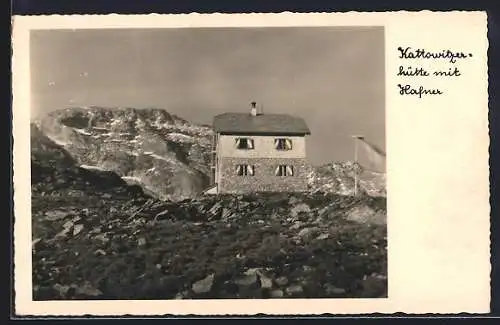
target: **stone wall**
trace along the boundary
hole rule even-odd
[[[232,193],[263,192],[302,192],[307,190],[307,180],[308,166],[304,158],[220,158],[220,175],[218,187],[219,193]],[[255,169],[254,176],[238,176],[235,171],[237,164],[244,164],[253,165]],[[275,176],[275,170],[278,165],[290,165],[294,167],[294,176]]]

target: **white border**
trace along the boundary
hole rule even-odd
[[[489,231],[488,126],[487,115],[486,14],[482,12],[414,12],[307,14],[284,13],[276,14],[214,14],[152,15],[15,16],[13,22],[13,125],[14,141],[15,269],[16,313],[24,315],[151,315],[174,314],[217,315],[288,314],[359,314],[377,312],[435,313],[488,312],[490,295]],[[176,28],[199,27],[247,27],[251,26],[384,26],[386,35],[386,120],[388,191],[389,299],[337,299],[221,300],[198,301],[65,301],[36,302],[31,300],[31,255],[29,117],[30,95],[29,36],[30,29],[83,28]],[[473,52],[475,58],[460,66],[465,76],[457,80],[448,82],[430,81],[430,86],[445,87],[448,94],[422,100],[399,96],[395,88],[398,81],[394,74],[399,64],[396,48],[403,45],[436,49],[449,48]]]

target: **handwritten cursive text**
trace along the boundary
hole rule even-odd
[[[404,85],[398,84],[399,90],[400,95],[412,95],[417,96],[422,99],[422,95],[440,95],[444,93],[438,89],[426,89],[425,90],[423,86],[421,86],[417,89],[411,87],[413,86],[410,85]]]
[[[443,50],[439,52],[434,52],[428,51],[424,49],[413,49],[410,47],[403,48],[401,47],[397,47],[400,54],[399,58],[402,59],[448,59],[450,63],[456,63],[458,59],[464,59],[469,57],[473,57],[471,53],[466,54],[462,52],[454,52],[450,50]]]

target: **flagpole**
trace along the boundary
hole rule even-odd
[[[357,196],[358,188],[358,167],[357,169],[358,161],[357,145],[357,141],[358,139],[362,139],[363,137],[359,135],[353,135],[352,137],[354,140],[354,196]]]

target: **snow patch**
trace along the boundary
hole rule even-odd
[[[135,121],[135,125],[137,128],[141,128],[145,126],[146,124],[145,122],[140,119],[136,119]]]
[[[60,146],[64,146],[68,145],[68,142],[63,141],[56,138],[50,138],[50,140],[51,140],[56,144]]]
[[[122,122],[120,120],[116,119],[111,119],[113,120],[109,123],[112,125],[120,124]]]
[[[80,165],[80,167],[88,170],[95,170],[106,171],[106,170],[98,166],[86,165]]]
[[[176,159],[174,159],[167,157],[161,156],[157,154],[150,152],[144,152],[145,155],[148,155],[152,157],[153,158],[160,160],[165,161],[169,163],[174,164],[178,166],[183,168],[187,166],[184,164]],[[188,168],[186,171],[191,174],[195,174],[193,173],[195,172]]]
[[[210,195],[216,195],[217,193],[217,186],[212,186],[214,187],[209,188],[204,191],[203,190],[203,194]]]
[[[99,134],[91,136],[94,138],[99,138],[108,137],[112,135],[112,133],[102,133],[104,134]]]
[[[193,140],[193,138],[192,136],[180,133],[176,133],[174,132],[166,135],[166,138],[170,140],[176,141]]]
[[[90,135],[92,134],[88,132],[83,129],[73,128],[73,130],[80,134],[85,135],[91,136]]]
[[[157,159],[158,159],[171,162],[173,160],[166,158],[168,157],[164,157],[153,153],[150,153],[149,155]]]
[[[133,176],[122,176],[121,178],[125,181],[141,182],[141,179],[137,177]]]

